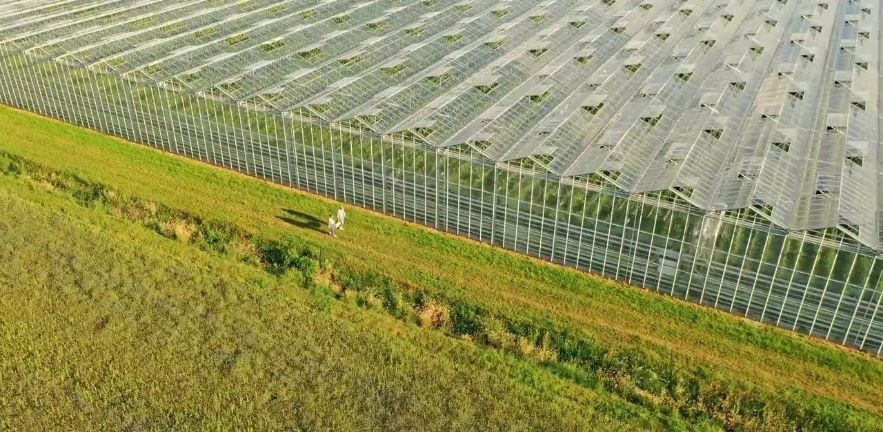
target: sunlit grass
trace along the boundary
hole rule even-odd
[[[597,427],[602,430],[618,430],[629,425],[658,429],[658,422],[626,402],[568,383],[516,356],[492,355],[477,347],[397,321],[387,315],[354,306],[303,288],[299,278],[277,278],[258,266],[158,236],[152,230],[109,215],[104,209],[84,207],[37,187],[0,177],[0,237],[0,372],[0,429],[19,430],[244,430],[361,430],[380,429],[419,430],[504,429],[512,425],[525,430]]]
[[[322,287],[293,289],[264,267],[226,249],[200,246],[201,239],[216,238],[185,220],[165,221],[144,233],[180,239],[176,242],[153,240],[165,246],[215,256],[231,268],[245,266],[259,275],[253,280],[239,280],[243,290],[291,294],[289,301],[314,314],[329,314],[346,322],[357,322],[367,316],[387,324],[371,333],[392,343],[424,344],[423,338],[439,340],[443,351],[463,349],[463,345],[497,354],[487,357],[505,363],[520,359],[509,384],[528,382],[538,395],[572,395],[582,409],[607,411],[617,418],[645,419],[645,428],[662,418],[692,414],[666,412],[667,403],[631,389],[632,382],[608,389],[610,380],[594,366],[567,362],[567,348],[557,347],[551,363],[542,338],[549,334],[576,347],[588,347],[599,352],[582,353],[580,358],[637,362],[657,375],[664,369],[739,389],[757,388],[764,395],[777,395],[795,406],[811,407],[824,419],[856,415],[860,424],[872,425],[874,417],[883,414],[883,368],[881,361],[786,332],[544,263],[353,208],[342,237],[334,241],[299,214],[322,220],[335,209],[335,203],[284,189],[27,114],[0,107],[0,129],[11,132],[0,148],[51,170],[72,175],[131,198],[225,226],[233,226],[250,238],[274,242],[294,235],[346,273],[337,277],[380,273],[404,300],[417,302],[413,295],[429,296],[436,304],[432,313],[418,307],[411,318],[394,315],[382,300],[385,292],[351,286],[352,297],[340,296]],[[125,216],[111,211],[109,215],[81,214],[84,226]],[[185,268],[192,259],[187,252],[177,251],[176,265]],[[436,326],[423,323],[445,315],[446,307],[449,322]],[[644,385],[652,387],[656,377],[638,374]],[[450,366],[471,359],[452,353]],[[481,340],[458,340],[456,335],[487,337]],[[85,254],[96,245],[89,243],[77,247]],[[130,236],[131,227],[119,229],[120,235]],[[97,286],[117,284],[112,277]],[[526,342],[522,339],[536,331],[542,332]],[[188,297],[181,307],[201,299]],[[816,430],[825,430],[827,423],[817,423]],[[632,366],[613,364],[620,371]]]

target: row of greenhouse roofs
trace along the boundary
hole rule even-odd
[[[389,134],[482,159],[563,177],[592,176],[632,194],[671,189],[700,209],[717,210],[752,207],[779,226],[799,230],[838,227],[873,248],[880,246],[881,202],[878,198],[880,5],[874,0],[646,0],[558,1],[248,0],[111,0],[101,1],[33,2],[11,1],[0,3],[0,46],[37,57],[267,111],[288,113],[303,119],[360,130],[373,136]]]

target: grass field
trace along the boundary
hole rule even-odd
[[[272,428],[359,430],[541,429],[648,430],[883,430],[883,362],[873,357],[713,311],[357,209],[350,209],[346,229],[337,240],[324,234],[323,222],[337,204],[4,107],[0,108],[0,212],[0,406],[0,429],[89,429],[119,426],[141,429]]]
[[[455,430],[466,426],[499,428],[510,421],[527,428],[571,428],[597,422],[611,430],[643,422],[623,423],[594,410],[609,404],[612,411],[633,412],[629,404],[542,373],[525,360],[497,354],[344,303],[330,306],[253,266],[218,257],[158,237],[153,232],[34,188],[2,178],[0,231],[5,242],[0,246],[2,337],[0,424],[12,430],[113,430],[123,428],[276,429],[285,423],[305,429],[366,430],[378,428]]]

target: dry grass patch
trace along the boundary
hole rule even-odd
[[[179,218],[170,218],[170,219],[161,223],[159,227],[161,233],[167,237],[176,239],[185,242],[189,242],[197,232],[197,225],[188,220]]]
[[[418,320],[421,327],[433,329],[451,328],[451,315],[448,307],[434,301],[430,301],[421,306],[417,314]]]

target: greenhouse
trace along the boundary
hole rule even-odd
[[[544,1],[352,0],[0,0],[0,99],[2,103],[481,241],[874,353],[883,352],[883,313],[881,299],[883,189],[879,188],[880,8],[878,0],[548,0]]]

